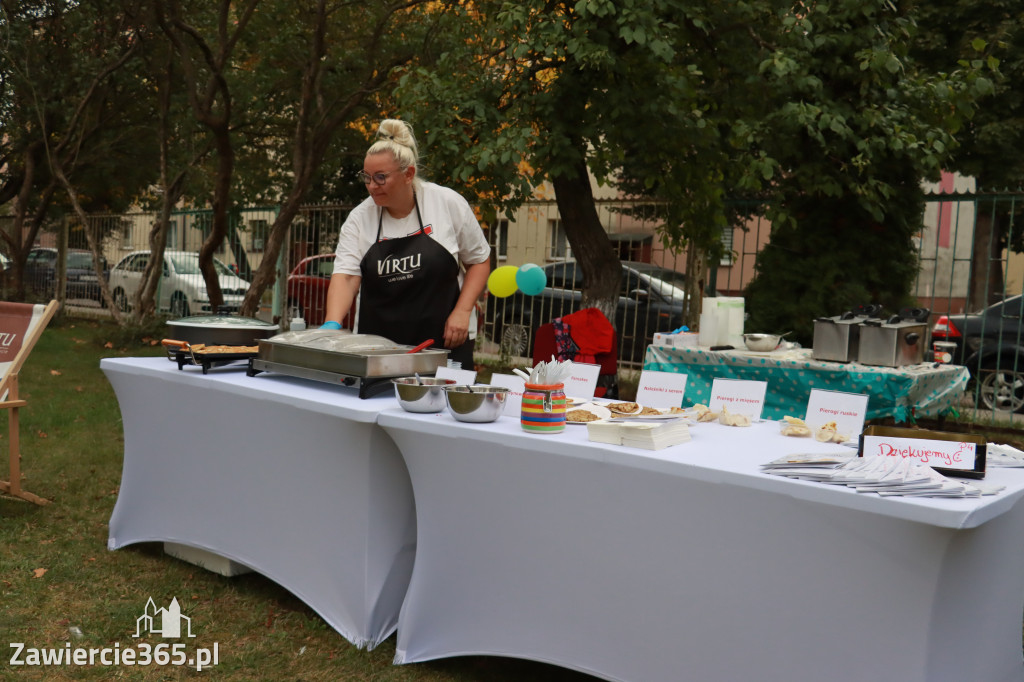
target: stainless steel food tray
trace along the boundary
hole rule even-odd
[[[259,342],[258,356],[261,361],[278,366],[284,365],[299,368],[363,378],[409,376],[415,373],[433,375],[439,367],[447,365],[448,350],[434,349],[423,350],[413,354],[408,353],[412,346],[395,344],[381,337],[369,337],[357,335],[342,337],[339,343],[320,343],[331,348],[321,348],[301,344],[295,339],[282,334]],[[358,350],[333,350],[347,347]],[[380,338],[379,344],[372,341]]]

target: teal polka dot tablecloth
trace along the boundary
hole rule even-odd
[[[756,353],[744,351],[712,351],[701,348],[677,348],[650,345],[647,349],[643,369],[687,374],[685,405],[709,402],[713,379],[717,378],[766,381],[768,385],[762,419],[778,420],[788,415],[801,417],[805,414],[811,388],[869,395],[866,419],[892,417],[901,422],[917,417],[937,417],[958,406],[969,379],[969,371],[963,366],[924,364],[895,368],[870,366],[857,363],[838,363],[813,360],[809,348],[767,353]]]

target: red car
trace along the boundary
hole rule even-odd
[[[327,292],[334,266],[335,253],[312,256],[302,259],[287,277],[287,301],[288,309],[284,314],[291,315],[293,310],[297,310],[309,328],[317,327],[323,324],[325,315]],[[342,324],[343,328],[351,329],[354,322],[354,307]]]

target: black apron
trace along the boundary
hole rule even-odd
[[[361,298],[358,329],[360,333],[380,335],[401,344],[416,345],[428,339],[434,339],[433,347],[443,348],[445,324],[460,295],[459,275],[460,267],[453,255],[424,231],[418,205],[414,198],[414,204],[420,229],[411,236],[381,240],[383,214],[386,209],[381,209],[375,243],[369,249],[360,262],[361,278]],[[461,362],[464,369],[473,369],[473,341],[469,340],[452,351],[448,358]]]

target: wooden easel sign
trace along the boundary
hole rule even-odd
[[[0,490],[13,496],[39,504],[46,504],[46,500],[21,489],[19,409],[28,403],[18,397],[18,376],[21,368],[35,344],[60,304],[53,300],[47,306],[21,303],[0,302],[0,391],[0,409],[8,409],[9,421],[8,453],[10,482],[0,481]]]

